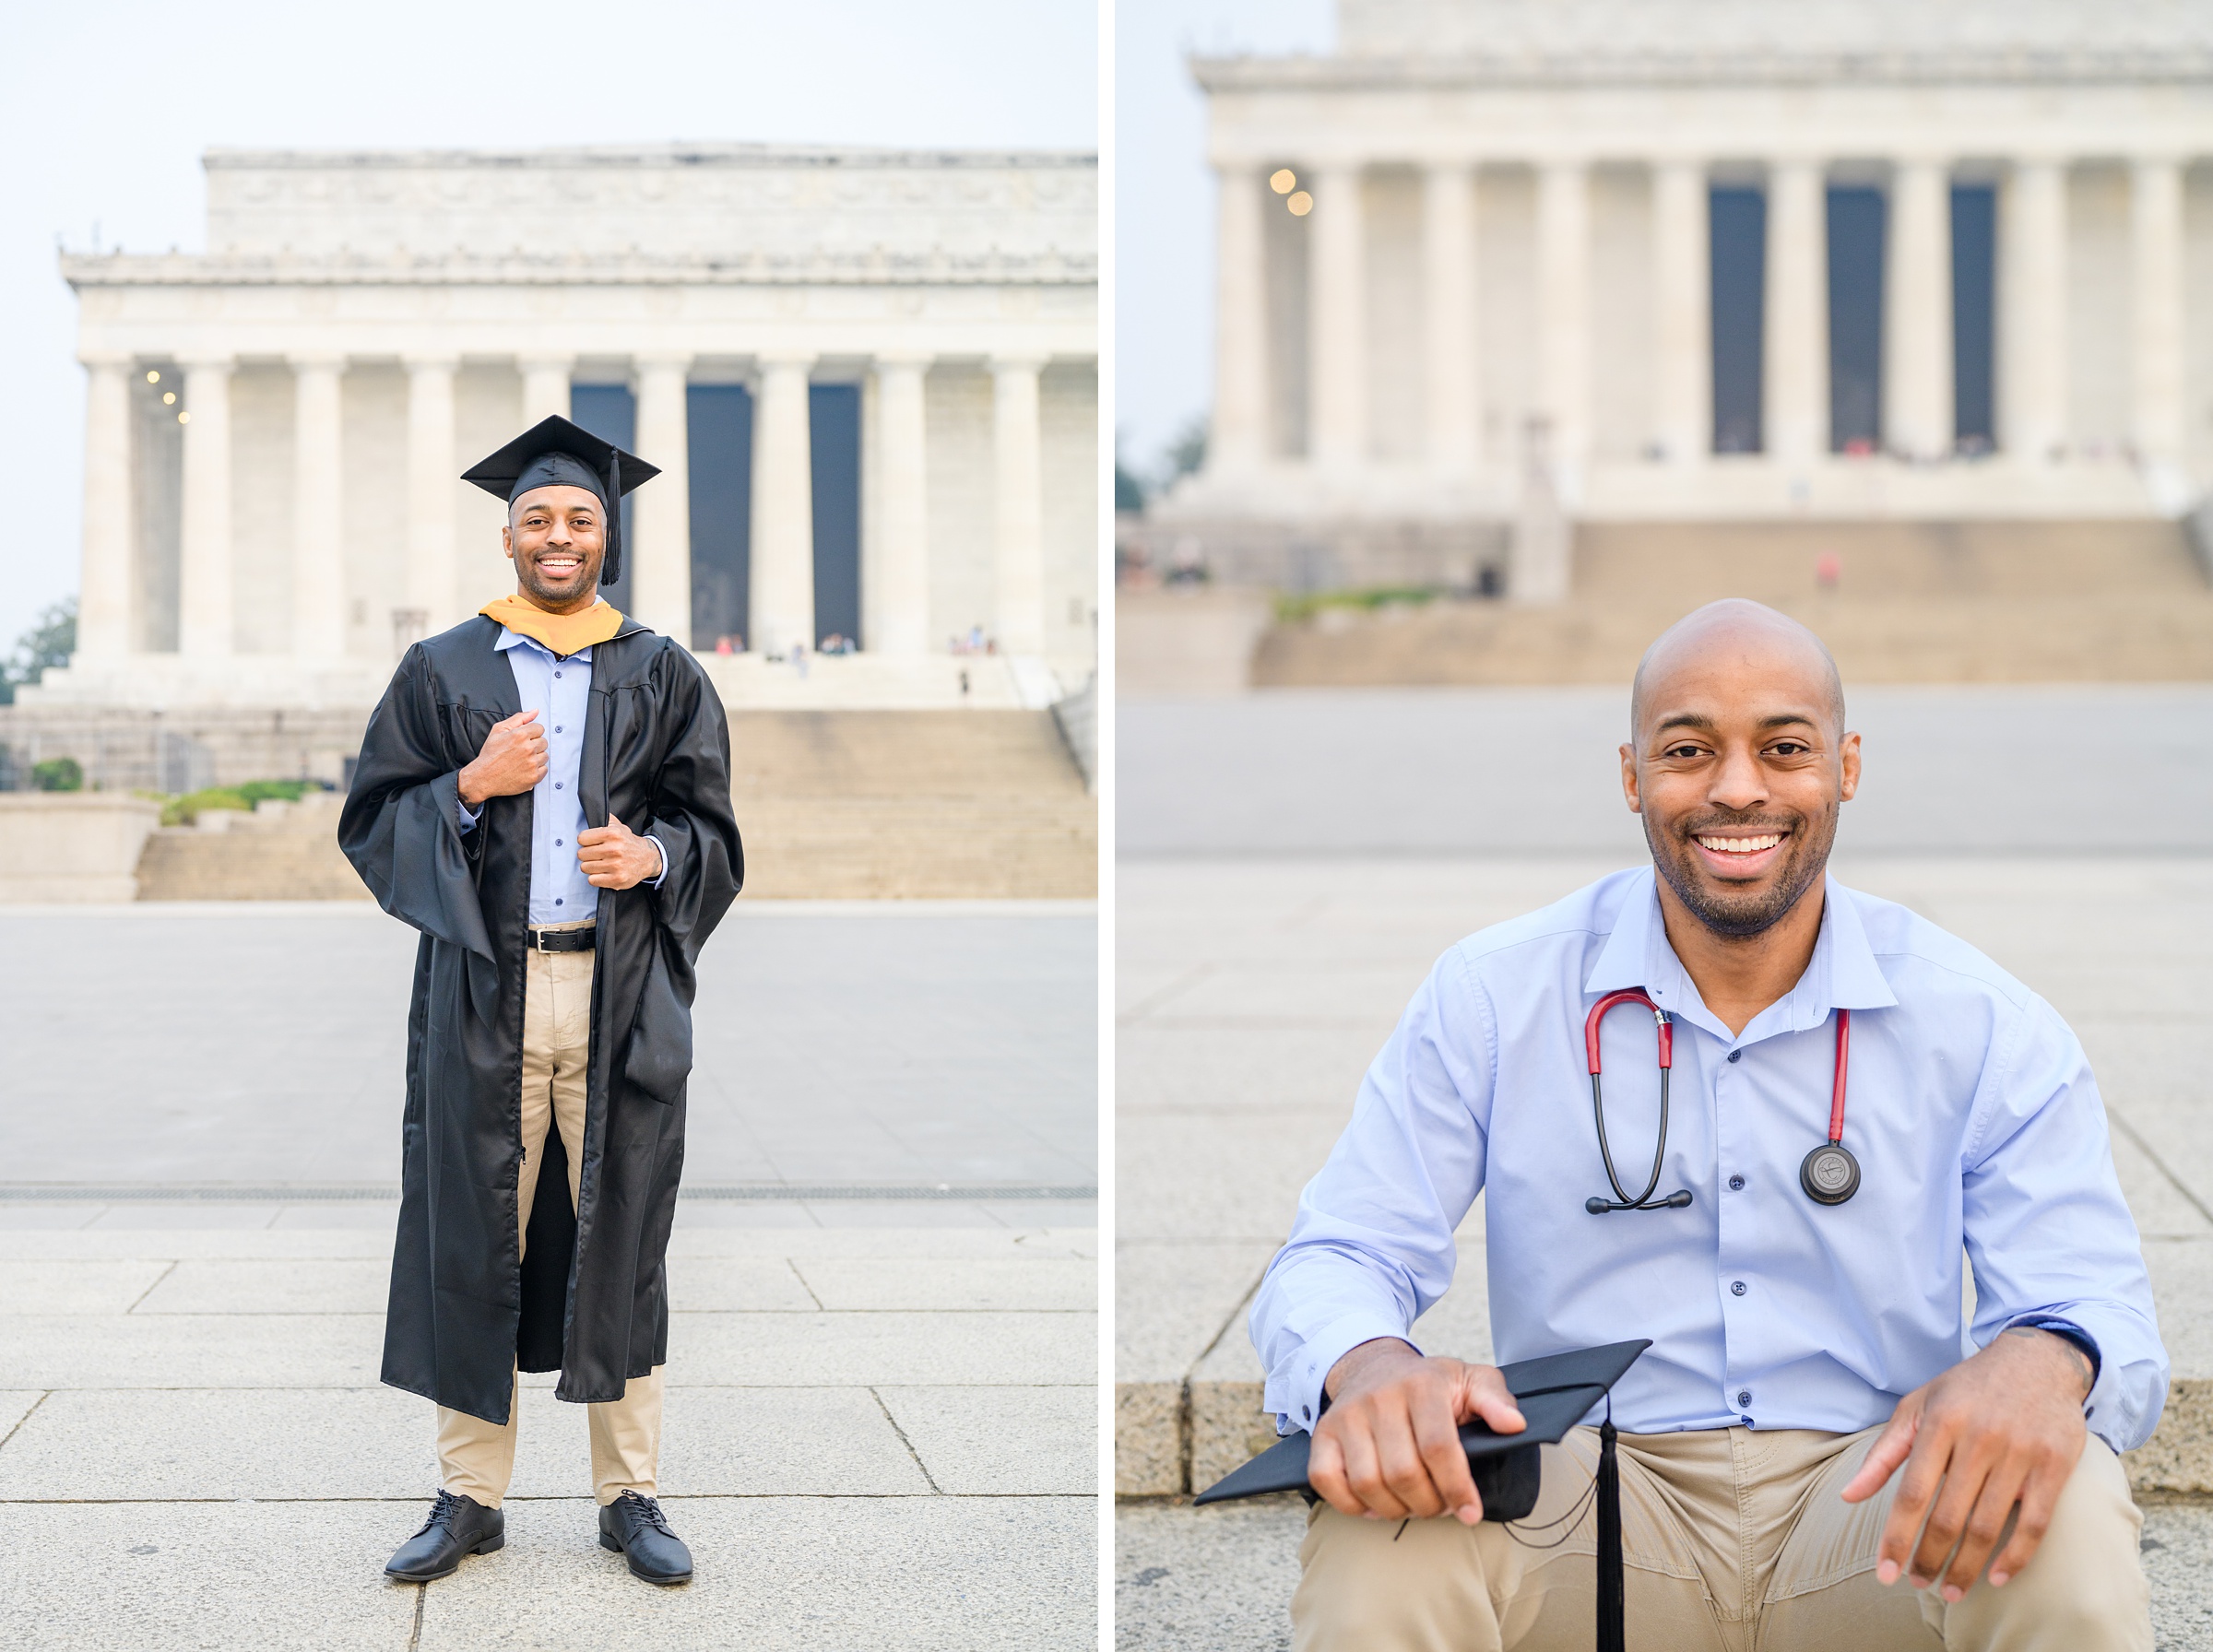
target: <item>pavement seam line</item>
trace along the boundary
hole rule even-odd
[[[125,1315],[135,1313],[138,1307],[178,1267],[181,1259],[171,1259],[162,1271],[134,1301],[124,1311]]]
[[[1216,1349],[1250,1304],[1273,1260],[1272,1255],[1249,1282],[1209,1341],[1189,1367],[1178,1385],[1178,1426],[1180,1493],[1189,1494],[1194,1491],[1191,1474],[1193,1448],[1193,1388],[1196,1374]]]
[[[1210,962],[1196,965],[1176,979],[1142,999],[1129,1010],[1116,1017],[1118,1026],[1126,1028],[1136,1024],[1160,1004],[1168,1001],[1212,973],[1215,966]]]
[[[415,1586],[418,1593],[407,1652],[417,1652],[420,1646],[427,1596],[427,1583],[420,1583]]]
[[[2213,1226],[2213,1210],[2168,1165],[2163,1158],[2124,1115],[2110,1105],[2106,1108],[2108,1117],[2153,1164],[2174,1189]]]
[[[919,1470],[933,1494],[944,1494],[904,1429],[891,1411],[877,1386],[870,1385],[869,1391]]]
[[[0,1435],[0,1450],[7,1445],[42,1405],[45,1398],[57,1390],[47,1388],[40,1392],[39,1397],[8,1431],[4,1435]]]
[[[815,1305],[818,1311],[827,1312],[826,1306],[799,1268],[797,1258],[787,1257],[785,1259],[788,1268]]]

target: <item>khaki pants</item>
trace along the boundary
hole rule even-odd
[[[583,1155],[594,952],[549,953],[533,950],[527,956],[522,1059],[521,1135],[525,1150],[518,1187],[520,1245],[527,1234],[549,1127],[557,1124],[567,1156],[571,1202],[577,1198]],[[657,1461],[662,1410],[662,1369],[657,1366],[648,1377],[629,1379],[622,1399],[588,1406],[592,1477],[598,1504],[611,1504],[625,1489],[657,1495]],[[512,1474],[519,1412],[519,1384],[504,1428],[444,1406],[437,1410],[437,1446],[443,1487],[488,1507],[500,1507]]]
[[[1903,1580],[1888,1590],[1876,1582],[1876,1548],[1898,1479],[1870,1502],[1846,1505],[1839,1495],[1881,1431],[1844,1434],[1733,1429],[1619,1437],[1627,1645],[1679,1652],[1888,1652],[1891,1648],[2075,1652],[2152,1648],[2148,1590],[2137,1552],[2141,1522],[2117,1457],[2093,1434],[2061,1496],[2047,1535],[2030,1564],[2001,1590],[1979,1578],[1959,1604],[1947,1606],[1937,1587],[1917,1593]],[[1320,1504],[1310,1517],[1292,1611],[1296,1652],[1582,1652],[1594,1641],[1595,1514],[1542,1530],[1577,1505],[1597,1469],[1597,1431],[1578,1427],[1559,1447],[1545,1446],[1542,1498],[1527,1521],[1465,1528],[1449,1516],[1403,1523],[1348,1517]]]

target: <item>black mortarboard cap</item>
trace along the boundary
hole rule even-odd
[[[1479,1420],[1462,1425],[1460,1435],[1487,1520],[1504,1522],[1525,1518],[1535,1507],[1540,1488],[1540,1445],[1556,1444],[1602,1400],[1651,1343],[1639,1339],[1518,1362],[1499,1369],[1528,1426],[1519,1434],[1497,1434]],[[1620,1541],[1618,1471],[1611,1417],[1601,1427],[1601,1458],[1596,1491],[1598,1527],[1598,1646],[1601,1652],[1620,1652],[1623,1642],[1624,1582]],[[1197,1496],[1193,1503],[1202,1504],[1291,1490],[1313,1496],[1306,1476],[1312,1436],[1302,1431],[1290,1434]]]
[[[521,494],[546,486],[578,486],[596,493],[606,508],[606,549],[598,583],[610,585],[621,577],[621,498],[659,473],[658,467],[594,435],[562,416],[551,415],[462,474],[462,478],[509,503]]]

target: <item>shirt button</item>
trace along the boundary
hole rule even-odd
[[[555,839],[555,846],[563,846],[562,840]],[[1734,1185],[1741,1186],[1741,1179]]]
[[[553,674],[554,678],[558,679],[562,676],[562,672],[557,670]]]
[[[562,784],[557,782],[555,785],[555,789],[562,789]]]
[[[563,731],[562,726],[555,726],[554,732],[559,733]]]
[[[1746,1185],[1746,1179],[1740,1174],[1730,1176],[1728,1186],[1733,1190],[1742,1190]]]
[[[559,906],[563,904],[562,899],[557,897],[554,901],[554,905]]]
[[[1733,1064],[1738,1062],[1742,1055],[1742,1050],[1734,1050],[1730,1053],[1727,1058],[1729,1062]]]
[[[1752,1393],[1748,1390],[1740,1390],[1735,1398],[1740,1408],[1748,1406],[1752,1400]]]
[[[1733,1294],[1740,1297],[1746,1294],[1748,1288],[1746,1282],[1740,1280],[1733,1282],[1730,1288]]]

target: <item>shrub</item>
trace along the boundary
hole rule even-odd
[[[81,766],[74,758],[65,756],[43,761],[33,764],[30,772],[33,785],[36,789],[48,792],[76,792],[84,789],[84,777]]]

